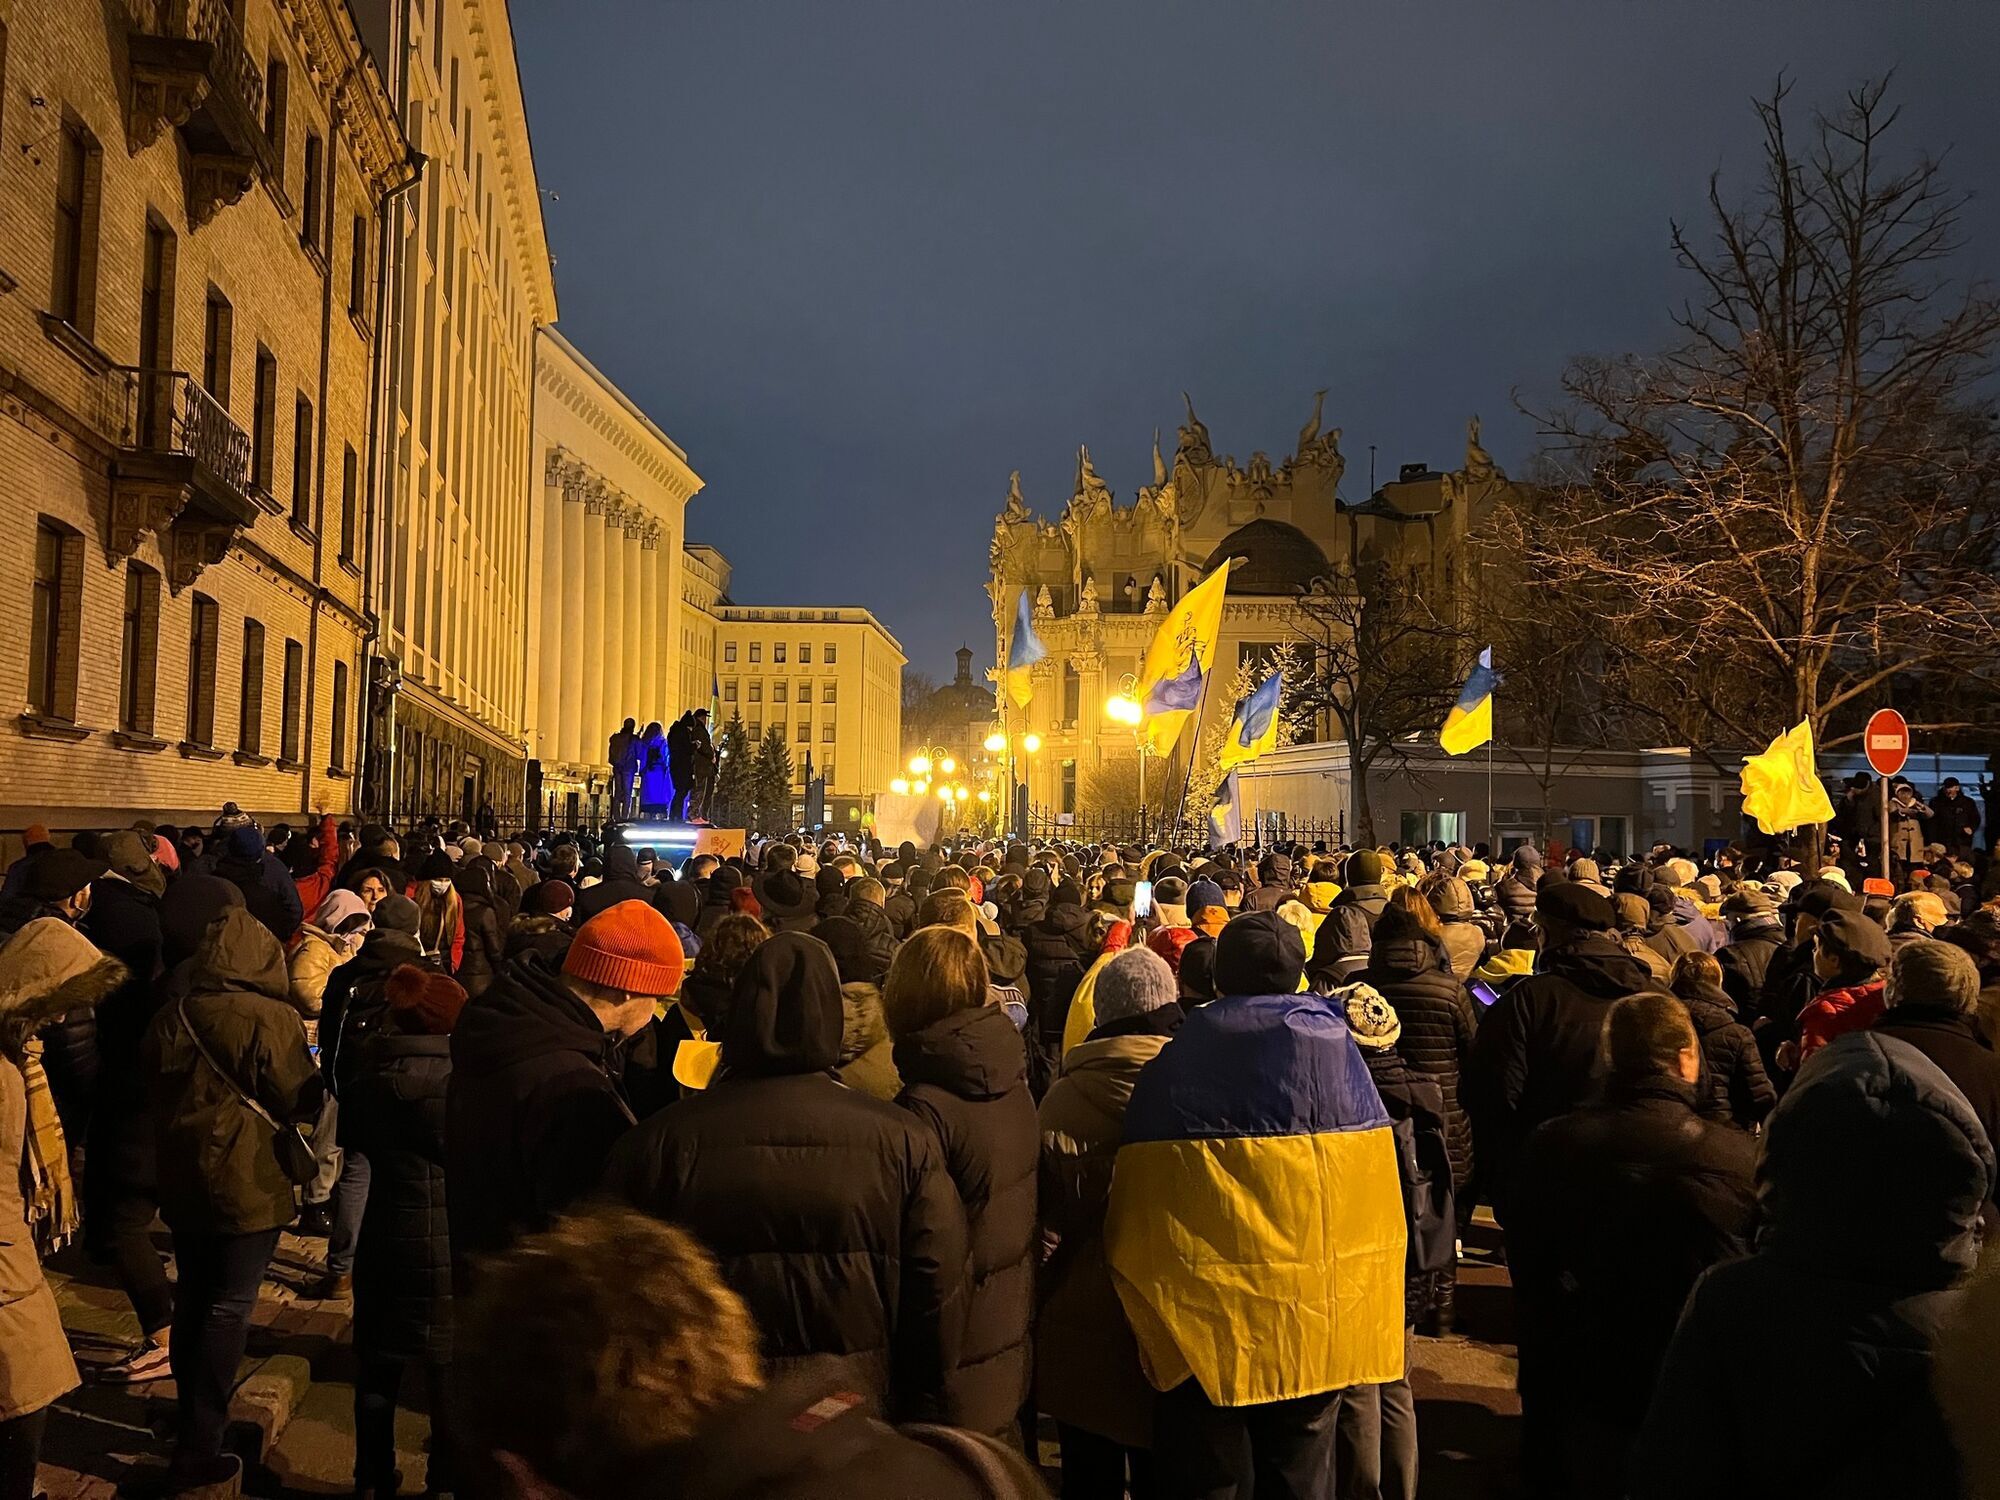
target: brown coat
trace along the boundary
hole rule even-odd
[[[1111,1280],[1103,1249],[1102,1227],[1123,1120],[1139,1072],[1166,1044],[1166,1035],[1137,1034],[1086,1040],[1070,1050],[1041,1107],[1040,1203],[1045,1248],[1035,1349],[1037,1405],[1058,1420],[1133,1447],[1151,1447],[1154,1394],[1141,1370],[1137,1345]]]
[[[80,1379],[63,1330],[55,1298],[47,1284],[27,1224],[20,1169],[26,1148],[27,1098],[23,1073],[13,1061],[0,1054],[0,1162],[9,1169],[0,1169],[0,1422],[39,1411],[78,1385]]]

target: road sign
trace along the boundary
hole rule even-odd
[[[1891,777],[1902,771],[1907,761],[1910,748],[1909,728],[1903,715],[1892,709],[1883,708],[1872,714],[1865,727],[1864,740],[1865,752],[1870,765],[1882,777]]]

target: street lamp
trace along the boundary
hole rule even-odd
[[[1142,845],[1146,838],[1147,807],[1146,802],[1146,760],[1150,746],[1140,732],[1145,716],[1144,707],[1135,694],[1137,679],[1134,673],[1125,673],[1121,680],[1119,691],[1107,700],[1104,706],[1107,717],[1132,729],[1138,749],[1138,797],[1139,835]]]

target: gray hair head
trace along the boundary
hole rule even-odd
[[[1977,965],[1967,952],[1952,944],[1930,939],[1917,939],[1906,943],[1894,954],[1886,984],[1885,1000],[1892,1007],[1905,1003],[1944,1006],[1967,1015],[1978,1013],[1980,979]]]

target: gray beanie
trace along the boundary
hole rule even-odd
[[[1124,949],[1113,957],[1098,974],[1092,995],[1095,1022],[1101,1025],[1148,1013],[1178,1000],[1178,983],[1172,970],[1162,957],[1142,945]]]

